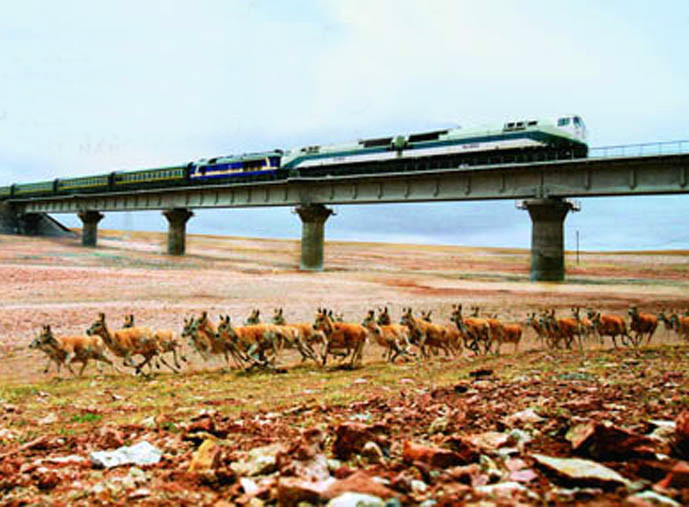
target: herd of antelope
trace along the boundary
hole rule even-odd
[[[553,309],[530,313],[524,323],[506,323],[493,316],[480,316],[480,307],[471,307],[471,316],[464,316],[460,305],[453,305],[448,324],[433,323],[430,311],[414,317],[412,308],[404,308],[398,325],[393,323],[388,308],[369,310],[361,323],[345,322],[343,315],[333,315],[332,309],[318,308],[314,322],[287,323],[281,308],[275,309],[270,323],[261,323],[260,310],[254,310],[243,325],[234,325],[228,315],[219,317],[218,323],[213,323],[205,311],[198,317],[185,318],[181,336],[169,329],[157,330],[135,325],[134,315],[127,315],[121,329],[111,330],[106,323],[105,314],[101,313],[83,336],[55,336],[47,324],[29,346],[46,354],[48,359],[44,372],[48,372],[53,362],[58,372],[63,364],[73,375],[72,362],[81,363],[80,376],[90,360],[96,360],[100,372],[104,362],[121,373],[116,364],[106,355],[107,351],[123,360],[123,365],[143,375],[146,365],[149,373],[161,363],[174,372],[181,371],[180,360],[186,363],[187,357],[183,353],[183,338],[205,360],[220,355],[229,366],[231,360],[239,369],[275,368],[279,357],[284,349],[294,349],[304,361],[311,360],[324,367],[329,357],[333,356],[353,367],[362,363],[365,344],[371,340],[382,347],[385,361],[421,359],[440,354],[450,357],[461,355],[465,349],[476,355],[494,353],[499,354],[502,344],[511,343],[517,352],[525,328],[532,328],[543,346],[572,349],[576,344],[582,349],[587,340],[610,338],[616,348],[618,336],[623,345],[638,346],[651,341],[660,321],[683,340],[689,342],[689,309],[683,313],[662,311],[657,315],[640,312],[635,306],[629,309],[629,326],[622,316],[589,310],[584,317],[579,307],[573,308],[571,316],[558,318]],[[135,356],[143,357],[137,364],[134,360]]]

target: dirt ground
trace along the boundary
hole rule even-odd
[[[569,316],[574,305],[626,315],[630,304],[652,313],[664,308],[689,309],[689,252],[581,253],[579,263],[567,253],[567,283],[529,283],[529,252],[524,250],[390,244],[327,242],[323,273],[299,273],[299,241],[189,235],[186,256],[175,258],[163,254],[165,234],[101,230],[98,249],[85,249],[76,240],[0,236],[0,428],[0,469],[17,481],[0,481],[0,503],[119,503],[165,504],[186,498],[200,506],[226,501],[247,505],[275,504],[278,487],[274,482],[252,495],[217,467],[213,482],[191,477],[185,472],[200,442],[188,437],[202,408],[215,426],[227,426],[238,413],[242,420],[280,408],[287,416],[262,428],[247,430],[222,454],[223,464],[239,459],[235,453],[278,440],[293,444],[310,425],[325,424],[329,450],[336,426],[364,412],[363,422],[387,421],[390,438],[414,438],[426,444],[449,445],[418,430],[439,417],[465,409],[464,387],[452,390],[459,380],[471,382],[468,372],[484,368],[494,383],[469,385],[470,394],[492,400],[464,431],[494,431],[502,427],[497,417],[538,404],[555,437],[536,443],[535,449],[565,456],[565,415],[585,422],[588,411],[580,407],[563,407],[574,392],[591,399],[601,386],[585,375],[607,375],[606,364],[625,365],[594,405],[603,412],[602,404],[627,406],[629,413],[612,408],[598,418],[639,431],[652,419],[675,419],[689,397],[684,375],[686,350],[673,333],[660,326],[648,351],[610,350],[610,343],[590,342],[584,352],[545,351],[529,328],[516,356],[507,344],[501,356],[475,359],[466,354],[453,363],[437,357],[426,364],[385,365],[376,346],[367,348],[363,367],[353,372],[323,371],[314,365],[299,365],[294,354],[282,359],[288,374],[250,377],[221,371],[221,361],[206,363],[188,349],[191,362],[182,376],[164,373],[147,380],[110,374],[100,378],[90,366],[84,379],[71,379],[67,372],[43,374],[44,356],[26,347],[43,324],[50,324],[57,334],[83,334],[102,311],[115,328],[132,312],[139,324],[181,331],[184,318],[206,311],[216,320],[221,313],[240,323],[257,307],[267,321],[276,307],[282,307],[289,322],[312,321],[317,307],[326,306],[344,314],[346,320],[361,322],[367,310],[387,306],[396,320],[404,307],[433,311],[434,322],[448,322],[452,304],[475,305],[507,322],[523,322],[528,312],[555,307],[558,316]],[[78,478],[83,489],[121,476],[121,468],[94,474],[88,466],[37,473],[38,466],[24,470],[9,454],[20,452],[25,463],[54,453],[67,454],[105,446],[100,430],[111,425],[125,443],[146,432],[140,419],[155,416],[160,446],[163,426],[177,430],[164,437],[175,438],[182,449],[164,465],[143,471],[147,478],[130,487],[78,497],[71,488],[53,485],[46,475]],[[448,505],[483,501],[473,480],[442,480],[424,464],[402,467],[401,445],[394,444],[386,451],[387,465],[345,462],[333,475],[342,482],[364,469],[369,476],[378,474],[404,505],[431,499]],[[552,497],[550,477],[524,454],[524,467],[537,472],[529,487],[534,496],[515,492],[522,504],[589,502],[608,505],[629,502],[632,490],[580,489],[581,495]],[[650,389],[665,386],[662,396],[674,402],[649,409],[650,400],[637,405],[620,386],[640,386],[639,378],[648,378]],[[581,384],[547,385],[537,371],[546,363],[563,375],[580,372]],[[519,394],[511,376],[537,378],[542,393]],[[391,480],[407,472],[426,484],[428,490],[406,490]],[[681,502],[689,498],[684,485],[653,490]],[[615,467],[635,481],[649,480],[633,463]],[[42,434],[41,427],[49,427],[50,443],[24,447]],[[546,395],[560,401],[554,405],[535,402]],[[40,423],[57,406],[59,419]],[[164,485],[165,497],[151,491],[153,484]],[[235,387],[222,388],[229,374]],[[222,440],[237,428],[214,435]],[[198,496],[183,496],[192,487]],[[499,506],[512,504],[492,497]],[[55,444],[58,437],[70,445]]]

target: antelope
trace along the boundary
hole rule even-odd
[[[216,326],[210,320],[205,310],[197,320],[192,317],[185,319],[182,337],[189,338],[189,343],[201,356],[207,362],[211,355],[223,355],[225,361],[229,364],[231,354],[239,369],[243,367],[241,358],[236,355],[233,347],[229,344],[218,338]]]
[[[378,309],[378,313],[379,313],[377,320],[377,324],[380,325],[389,325],[393,323],[389,314],[388,308],[387,306],[383,308],[385,309]]]
[[[181,369],[179,359],[187,363],[187,358],[182,352],[182,345],[174,331],[167,329],[154,330],[154,337],[157,341],[162,354],[168,353],[172,353],[175,367],[179,370]],[[125,318],[123,329],[135,327],[133,314],[128,314]],[[160,364],[156,363],[157,368],[160,368]]]
[[[325,337],[322,332],[314,330],[312,323],[287,323],[284,317],[282,308],[275,308],[272,323],[284,329],[284,335],[291,337],[287,340],[282,340],[281,349],[287,347],[296,349],[302,357],[302,362],[308,359],[313,359],[317,364],[319,363],[318,356],[314,348],[315,345],[323,346],[325,342]]]
[[[500,338],[497,344],[497,348],[496,352],[500,355],[500,348],[503,343],[510,343],[514,344],[514,352],[516,353],[518,350],[519,344],[521,340],[523,332],[523,329],[521,325],[517,323],[511,324],[503,324],[503,333],[502,338]]]
[[[573,307],[571,310],[573,316],[578,323],[579,327],[579,332],[580,340],[585,337],[588,341],[594,336],[596,332],[595,327],[590,319],[586,316],[580,316],[580,307]]]
[[[677,312],[673,311],[668,318],[665,314],[665,310],[663,310],[658,318],[663,322],[667,330],[673,330],[679,335],[677,336],[685,341],[689,341],[689,316],[687,313],[680,315]]]
[[[77,376],[82,375],[90,359],[96,360],[99,372],[102,373],[102,366],[100,362],[108,363],[116,372],[122,373],[105,354],[105,343],[99,336],[67,336],[55,337],[49,325],[44,325],[40,333],[31,343],[28,347],[39,349],[48,355],[49,360],[43,373],[47,373],[51,361],[56,362],[58,374],[61,363],[65,365],[72,374],[76,375],[71,366],[73,361],[81,362],[82,366]]]
[[[134,327],[117,330],[111,333],[107,327],[105,320],[105,314],[101,312],[98,318],[87,331],[88,336],[98,335],[102,338],[106,346],[117,356],[123,358],[123,365],[135,368],[137,373],[142,373],[143,366],[149,364],[152,359],[160,354],[160,349],[157,342],[149,328]],[[131,357],[138,354],[144,356],[144,360],[137,366]],[[161,356],[161,359],[163,363],[174,371]]]
[[[374,310],[369,310],[367,316],[361,324],[370,331],[370,333],[379,345],[384,348],[384,359],[389,362],[394,362],[397,357],[401,355],[405,358],[408,353],[409,341],[409,331],[406,326],[389,324],[385,325],[381,325],[376,322]]]
[[[455,353],[450,344],[450,338],[447,329],[443,326],[429,322],[421,318],[414,317],[412,308],[404,308],[400,324],[409,328],[411,342],[418,346],[422,356],[428,358],[429,356],[426,346],[432,349],[440,349],[444,351],[447,357]],[[424,316],[429,317],[429,312]]]
[[[658,318],[651,314],[639,312],[637,306],[629,307],[628,313],[631,319],[630,326],[630,331],[633,331],[636,335],[632,340],[634,345],[637,346],[643,342],[644,333],[647,335],[647,345],[650,344],[651,339],[656,330],[658,323]]]
[[[538,318],[536,312],[531,313],[527,314],[526,326],[533,328],[540,342],[541,343],[542,348],[546,339],[546,331]]]
[[[265,352],[272,352],[273,356],[271,363],[274,365],[278,352],[279,339],[285,339],[277,326],[269,324],[257,324],[233,327],[230,316],[220,317],[220,323],[217,329],[217,338],[228,344],[234,349],[234,353],[245,362],[249,364],[249,369],[255,366],[268,367],[269,363]]]
[[[259,324],[261,323],[260,316],[260,309],[256,308],[257,309],[253,309],[251,313],[244,323],[246,325],[254,325]]]
[[[625,344],[625,337],[630,338],[627,332],[627,328],[624,319],[616,315],[604,314],[592,310],[588,312],[588,316],[593,323],[601,339],[605,336],[610,336],[613,342],[614,347],[616,348],[616,337],[620,336],[623,344]]]
[[[325,346],[322,357],[322,365],[326,366],[328,354],[335,354],[339,351],[344,354],[343,359],[350,355],[351,357],[349,366],[353,368],[357,363],[361,363],[363,359],[363,351],[368,335],[368,331],[361,324],[338,322],[333,320],[332,311],[328,311],[324,308],[319,308],[313,326],[314,330],[319,330],[323,332],[326,338]]]
[[[495,342],[498,350],[501,342],[503,341],[505,332],[504,326],[497,318],[497,314],[494,317],[484,319],[488,322],[490,328],[491,342]],[[479,318],[480,307],[475,305],[472,309],[472,318]]]
[[[462,304],[458,305],[452,305],[452,311],[451,319],[456,325],[463,336],[465,347],[471,350],[477,355],[480,353],[480,344],[483,342],[485,353],[489,353],[491,346],[491,336],[490,325],[487,320],[474,317],[462,318]]]

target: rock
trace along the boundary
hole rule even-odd
[[[441,416],[432,421],[430,425],[428,430],[428,434],[443,433],[447,430],[449,423],[448,416]]]
[[[107,449],[123,447],[124,443],[122,432],[111,426],[104,426],[99,429],[97,433],[99,441],[100,446]]]
[[[335,482],[329,487],[325,493],[325,497],[333,499],[348,492],[355,492],[374,496],[380,498],[387,498],[394,497],[395,493],[391,490],[375,481],[364,471],[360,471],[352,474],[346,478]]]
[[[146,488],[138,488],[128,495],[128,500],[139,500],[148,497],[151,493],[150,489]]]
[[[508,480],[520,483],[528,483],[538,478],[537,474],[533,470],[529,469],[522,469],[524,470],[519,470],[511,472],[508,477]]]
[[[330,478],[330,464],[324,453],[325,434],[319,428],[313,428],[303,432],[298,441],[291,445],[288,449],[279,451],[276,455],[276,464],[281,476],[292,476],[311,481],[320,481]],[[339,460],[333,470],[341,467]]]
[[[80,463],[86,461],[86,458],[76,455],[68,455],[70,456],[54,457],[49,457],[40,461],[43,462],[55,464]]]
[[[143,441],[132,446],[123,446],[114,451],[95,451],[90,453],[89,456],[94,466],[108,468],[129,464],[144,465],[151,465],[159,462],[163,452],[156,448],[146,441]]]
[[[435,468],[444,468],[452,466],[467,464],[462,455],[453,451],[441,448],[415,444],[409,441],[405,441],[403,445],[403,460],[408,463],[420,462]]]
[[[576,426],[567,433],[566,438],[572,444],[572,448],[575,453],[587,456],[599,460],[625,460],[631,457],[646,458],[655,456],[655,442],[647,436],[635,434],[627,430],[598,422],[593,422]]]
[[[637,499],[648,504],[660,506],[673,507],[680,507],[681,504],[667,497],[650,490],[645,491],[631,496],[630,499]]]
[[[531,456],[537,464],[546,471],[554,474],[566,482],[576,485],[590,485],[604,487],[613,487],[621,484],[629,487],[630,481],[611,469],[592,461],[583,459],[573,458],[558,458],[535,454]]]
[[[467,437],[468,441],[481,451],[484,452],[490,452],[496,450],[496,449],[510,444],[510,435],[506,433],[488,431],[480,434],[470,435]]]
[[[343,460],[348,460],[352,455],[360,453],[366,443],[371,441],[377,444],[381,447],[387,447],[387,439],[384,437],[383,433],[386,428],[382,425],[369,426],[362,423],[352,422],[347,422],[338,426],[335,431],[335,439],[333,443],[333,453],[336,458]]]
[[[385,502],[379,498],[371,495],[356,493],[345,493],[329,501],[327,505],[329,507],[385,507]]]
[[[452,436],[445,439],[444,444],[448,446],[452,450],[460,455],[462,460],[463,464],[472,463],[478,461],[481,453],[481,451],[475,444],[465,437],[456,436]]]
[[[665,490],[671,488],[683,489],[689,487],[689,464],[682,462],[678,462],[670,468],[667,474],[658,484],[658,486]]]
[[[662,443],[669,443],[675,438],[676,425],[674,421],[656,420],[652,420],[648,422],[651,425],[652,431],[648,436],[650,438],[658,441]]]
[[[532,409],[528,409],[514,413],[502,419],[504,425],[510,428],[517,426],[532,426],[546,420],[541,417]]]
[[[675,420],[675,434],[674,445],[676,453],[683,458],[689,458],[689,410],[685,410],[679,414]]]
[[[44,467],[39,467],[33,472],[32,477],[36,482],[37,487],[42,490],[51,490],[55,488],[60,481],[60,478],[56,472],[52,470],[48,469]]]
[[[214,440],[209,439],[204,441],[194,454],[190,463],[188,470],[188,472],[204,474],[211,473],[219,466],[221,450]]]
[[[364,446],[361,452],[361,456],[365,458],[369,463],[374,464],[382,464],[384,461],[384,456],[383,452],[380,448],[375,442],[369,441]]]
[[[246,477],[241,477],[239,482],[245,494],[251,495],[255,495],[260,489],[254,480]]]
[[[520,494],[534,498],[538,498],[535,494],[530,492],[525,486],[516,482],[500,482],[500,483],[489,485],[479,486],[475,489],[477,493],[491,497],[507,499],[514,499]]]
[[[420,480],[416,479],[411,481],[410,486],[412,491],[417,494],[422,494],[426,492],[428,488],[428,485],[424,482]]]
[[[58,418],[56,414],[54,412],[37,421],[39,425],[43,425],[52,424],[58,422]]]
[[[334,484],[335,480],[331,478],[323,481],[311,481],[290,477],[281,477],[278,482],[277,494],[278,500],[278,505],[286,507],[296,507],[302,502],[307,502],[313,504],[318,504],[323,499],[328,488]]]
[[[253,449],[248,452],[245,460],[233,463],[229,466],[237,475],[249,477],[271,473],[277,469],[276,458],[277,453],[283,450],[282,444],[277,443],[267,446]]]
[[[492,376],[494,372],[492,369],[476,369],[469,372],[469,376],[475,379]]]

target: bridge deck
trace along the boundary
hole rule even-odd
[[[216,208],[307,205],[312,204],[353,204],[546,198],[672,194],[689,192],[689,153],[635,157],[593,158],[563,161],[439,169],[429,171],[315,178],[292,178],[285,181],[253,183],[238,183],[90,194],[17,199],[11,201],[20,213],[72,213],[84,210],[117,211],[154,210],[177,208]]]

